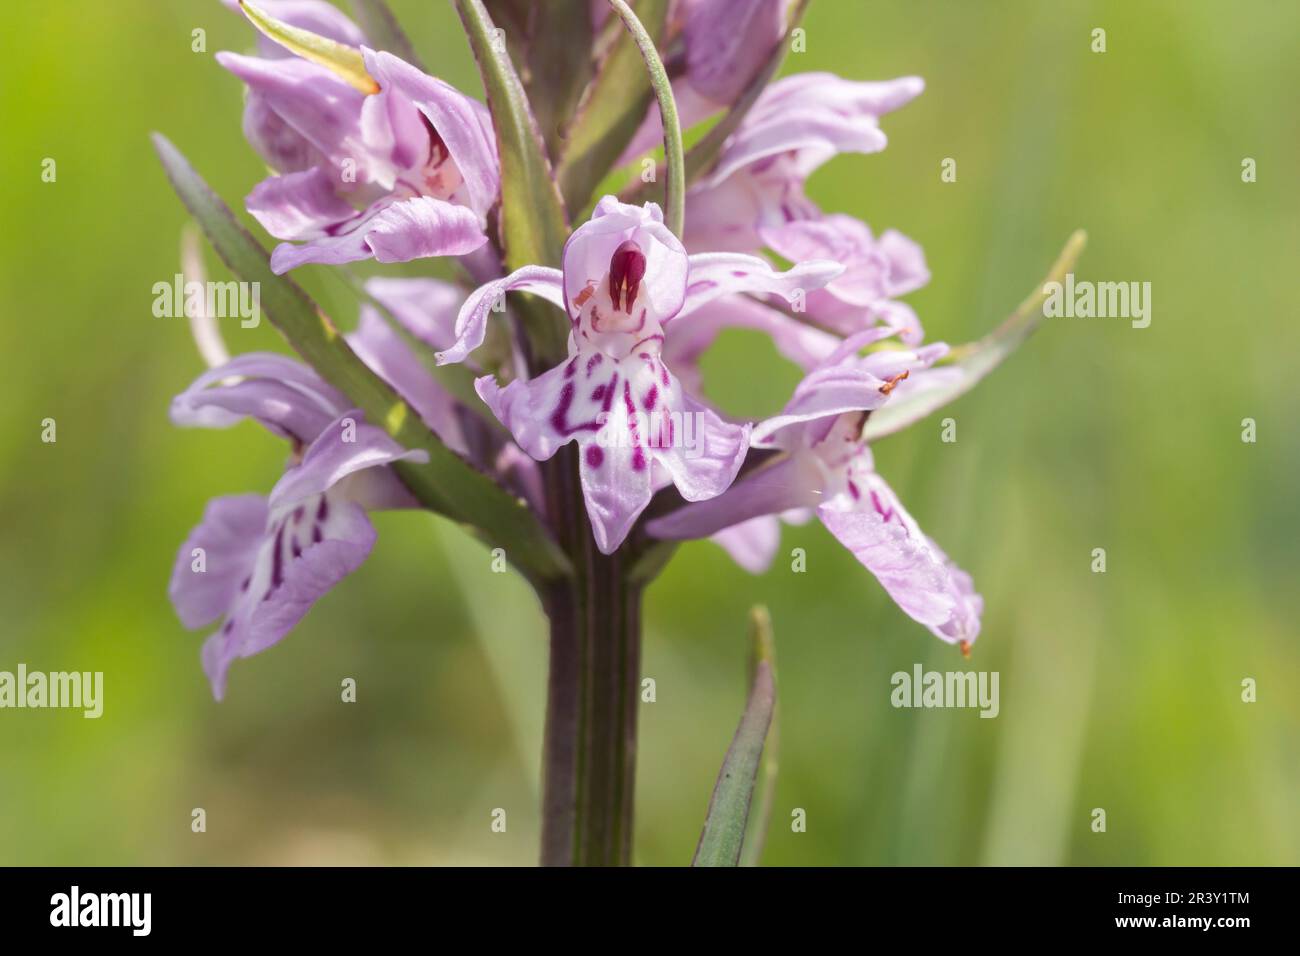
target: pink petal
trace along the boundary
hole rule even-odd
[[[364,95],[326,68],[299,58],[265,59],[219,51],[215,56],[219,64],[244,81],[266,107],[337,169],[343,169],[345,161],[351,161],[359,183],[369,182],[372,177],[366,160],[371,156],[359,123]]]
[[[432,376],[406,344],[371,306],[363,305],[357,331],[347,336],[348,343],[363,361],[393,387],[445,444],[462,455],[468,457],[468,448],[457,412],[457,402]]]
[[[388,96],[402,98],[414,105],[428,120],[446,147],[467,187],[469,205],[480,217],[485,215],[495,202],[501,186],[495,135],[487,108],[444,82],[428,75],[390,53],[363,49],[366,68],[382,88],[375,100]]]
[[[598,283],[608,272],[612,255],[619,246],[628,241],[636,242],[646,258],[645,274],[640,293],[648,304],[653,318],[661,322],[677,314],[682,307],[688,267],[686,252],[680,241],[663,224],[662,210],[653,202],[638,206],[621,203],[614,196],[605,196],[598,202],[591,219],[576,229],[566,243],[563,256],[565,297],[570,315],[577,315],[575,300],[592,283]]]
[[[671,336],[665,339],[663,358],[689,391],[699,394],[701,390],[698,362],[724,329],[733,328],[753,329],[769,336],[779,353],[805,370],[811,370],[836,348],[840,341],[837,337],[797,321],[781,311],[742,295],[732,295],[715,300],[692,313],[687,320],[674,323]]]
[[[401,262],[417,258],[467,254],[477,249],[488,241],[477,216],[471,209],[427,196],[402,200],[386,197],[376,202],[345,224],[337,224],[330,235],[312,239],[300,245],[285,243],[276,247],[271,256],[271,269],[279,275],[303,264],[314,263],[336,265],[374,257],[378,262]]]
[[[794,508],[813,507],[821,501],[820,493],[824,484],[822,475],[810,457],[805,455],[784,456],[773,463],[763,465],[732,484],[726,492],[714,498],[689,504],[648,523],[647,530],[654,537],[672,540],[692,539],[711,536],[722,530],[764,515],[776,515]]]
[[[786,272],[777,272],[764,258],[736,253],[706,253],[689,256],[690,272],[685,301],[678,316],[686,316],[715,299],[736,293],[771,294],[790,302],[799,293],[819,288],[839,275],[844,269],[839,263],[817,260],[798,263]]]
[[[780,521],[776,516],[767,515],[753,518],[720,531],[711,536],[711,540],[720,545],[741,568],[752,574],[761,574],[770,567],[780,543]]]
[[[330,228],[355,216],[356,210],[338,195],[332,173],[320,166],[308,170],[270,177],[258,184],[246,199],[246,209],[273,237],[285,240],[299,240],[320,238],[327,235]]]
[[[172,572],[168,593],[179,618],[187,628],[196,628],[212,623],[230,610],[240,592],[240,585],[249,573],[265,526],[268,510],[265,496],[253,494],[214,498],[209,502],[201,520],[180,548]],[[195,548],[203,551],[202,571],[195,571]]]
[[[622,379],[611,377],[612,363],[604,362],[597,376],[587,375],[582,359],[576,356],[530,380],[515,380],[502,389],[491,374],[475,380],[476,391],[496,417],[511,433],[521,448],[537,461],[548,460],[561,446],[581,437],[592,438],[601,428],[600,419],[609,414],[615,405],[613,391]]]
[[[707,407],[686,394],[669,392],[663,399],[669,410],[682,413],[674,421],[674,427],[679,433],[669,445],[656,451],[655,460],[665,467],[682,498],[691,502],[714,498],[727,490],[734,480],[746,456],[750,441],[750,424],[739,425],[727,422]]]
[[[818,507],[818,516],[830,531],[873,574],[902,610],[948,643],[973,643],[979,634],[982,600],[974,591],[970,577],[954,565],[921,530],[886,483],[873,473],[866,478],[857,503],[848,510],[837,500]]]
[[[883,321],[906,327],[904,340],[913,343],[921,341],[920,325],[910,308],[889,300],[923,286],[930,279],[921,246],[892,229],[876,241],[866,224],[846,215],[831,215],[819,219],[788,222],[760,228],[761,239],[776,253],[793,261],[816,258],[837,261],[845,266],[844,273],[808,296],[807,311],[820,322],[848,335],[874,322]]]
[[[831,419],[852,411],[869,411],[885,404],[889,397],[888,391],[881,391],[886,382],[864,369],[848,364],[839,364],[817,369],[802,380],[782,413],[764,421],[755,427],[752,441],[755,447],[793,447],[785,432],[793,427],[818,420]]]
[[[323,540],[304,549],[300,556],[285,561],[283,582],[268,598],[257,605],[251,616],[240,656],[247,656],[265,649],[277,642],[293,628],[317,600],[363,563],[373,547],[376,535],[363,507],[346,500],[331,501],[329,516],[320,524]],[[319,504],[320,498],[306,502]]]
[[[653,493],[651,467],[643,458],[637,458],[638,449],[626,446],[601,447],[592,441],[582,446],[580,461],[580,479],[587,511],[597,548],[604,554],[610,554],[622,544],[637,519],[650,501]]]
[[[523,291],[537,295],[563,308],[562,275],[559,270],[540,266],[524,266],[507,276],[482,285],[467,298],[461,308],[455,324],[456,341],[435,356],[439,365],[464,361],[469,353],[481,346],[486,335],[488,316],[507,291]]]
[[[376,536],[363,508],[339,495],[317,495],[272,518],[258,542],[257,554],[236,602],[222,627],[207,639],[201,653],[203,665],[218,701],[224,697],[229,666],[236,658],[247,657],[269,648],[283,638],[324,594],[366,560]]]
[[[718,184],[745,166],[751,166],[766,158],[791,153],[795,158],[794,170],[803,178],[833,156],[847,152],[871,153],[885,148],[886,140],[877,123],[879,117],[911,100],[925,88],[922,80],[912,76],[884,82],[855,82],[827,73],[799,73],[769,85],[728,143],[716,167],[702,185],[706,187]]]
[[[435,349],[446,349],[455,342],[456,317],[467,295],[459,286],[442,280],[430,278],[393,278],[378,277],[367,280],[365,290],[391,313],[410,333]]]
[[[771,216],[770,207],[781,204],[782,193],[748,175],[734,175],[708,188],[693,188],[688,191],[687,199],[684,241],[690,251],[752,253],[760,249],[763,244],[757,231],[758,226]],[[783,214],[779,221],[787,221]]]
[[[685,28],[687,75],[692,86],[705,96],[722,104],[732,103],[766,61],[784,33],[786,0],[697,0],[687,8]]]
[[[349,410],[327,425],[306,450],[300,463],[286,471],[270,494],[270,505],[274,515],[299,504],[309,497],[323,493],[356,472],[402,460],[428,462],[427,453],[421,450],[406,450],[381,429],[366,423],[360,410]]]
[[[176,425],[218,428],[228,428],[250,416],[275,433],[305,444],[314,440],[322,428],[345,407],[345,398],[302,363],[274,353],[245,353],[220,366],[208,370],[171,402],[170,418]]]
[[[419,258],[463,255],[474,251],[488,241],[478,215],[472,209],[428,196],[421,196],[388,205],[369,222],[365,238],[377,261],[387,263],[408,261]]]

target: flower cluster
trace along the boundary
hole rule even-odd
[[[340,267],[365,258],[387,263],[452,256],[475,287],[433,279],[371,278],[350,347],[401,396],[442,443],[545,515],[545,463],[572,441],[594,547],[606,555],[637,541],[714,538],[747,570],[761,571],[775,555],[781,521],[820,520],[907,613],[943,640],[967,648],[979,632],[982,604],[970,580],[924,532],[875,469],[864,427],[874,413],[942,382],[947,345],[923,343],[921,322],[901,297],[925,284],[930,276],[920,247],[902,234],[820,209],[804,192],[808,176],[836,155],[884,150],[880,119],[923,91],[918,77],[860,83],[824,73],[793,74],[765,88],[685,197],[685,227],[674,235],[658,205],[604,196],[568,237],[560,265],[530,264],[506,274],[495,224],[503,184],[497,133],[487,107],[392,53],[374,49],[361,29],[324,0],[262,0],[267,15],[352,53],[369,83],[351,82],[330,65],[260,37],[257,55],[217,54],[219,63],[247,86],[243,133],[273,173],[247,195],[246,210],[278,241],[270,265],[277,274],[311,263]],[[289,444],[289,464],[270,494],[216,498],[179,551],[170,596],[187,627],[220,623],[202,658],[216,696],[223,695],[230,662],[264,650],[284,636],[319,597],[364,561],[376,538],[367,510],[416,505],[392,466],[426,456],[406,449],[309,367],[287,358],[254,352],[215,365],[174,400],[171,413],[176,424],[223,427],[250,417]],[[790,5],[782,0],[681,0],[671,17],[667,41],[678,54],[672,88],[685,124],[703,120],[740,101],[789,27]],[[734,421],[709,404],[701,389],[699,359],[729,326],[762,330],[805,375],[778,416],[762,421]],[[549,303],[568,330],[567,353],[553,367],[537,369],[505,311],[506,294],[522,292]],[[443,390],[417,351],[427,348],[438,365],[467,364],[478,398]],[[660,113],[653,106],[623,152],[623,162],[639,158],[661,136]]]

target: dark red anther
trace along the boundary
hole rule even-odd
[[[640,282],[644,275],[646,267],[646,257],[637,244],[630,239],[620,244],[611,257],[609,272],[610,296],[615,310],[621,309],[630,315],[638,293]]]

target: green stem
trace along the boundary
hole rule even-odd
[[[575,568],[574,576],[541,592],[550,622],[550,654],[543,764],[542,865],[628,865],[631,858],[640,654],[640,586],[630,581],[621,555],[603,555],[595,548],[577,480],[577,457],[568,448],[547,465],[548,507]]]
[[[665,197],[665,225],[676,235],[681,236],[684,225],[685,185],[685,171],[681,128],[670,80],[654,41],[625,0],[608,0],[619,15],[640,49],[659,105],[664,133],[666,168]]]
[[[578,477],[577,450],[569,447],[543,466],[549,521],[574,569],[573,575],[540,591],[550,622],[550,652],[543,764],[541,864],[545,865],[626,865],[631,862],[640,654],[640,582],[634,580],[622,554],[602,555],[595,546]],[[668,163],[664,217],[669,229],[680,236],[684,219],[684,181],[680,125],[668,77],[650,36],[624,0],[610,0],[643,54],[662,114]]]

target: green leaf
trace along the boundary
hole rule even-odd
[[[653,98],[653,92],[642,55],[634,37],[625,31],[617,36],[597,69],[595,77],[578,107],[578,112],[567,134],[567,145],[558,166],[557,176],[570,216],[585,208],[595,188],[631,141],[640,125]],[[647,32],[662,43],[667,24],[668,0],[638,0],[636,11]]]
[[[779,69],[790,43],[793,31],[798,27],[811,0],[798,0],[791,13],[786,33],[770,53],[762,69],[757,73],[723,117],[686,152],[684,162],[685,181],[688,186],[710,170],[715,164],[726,141],[737,128]],[[638,183],[635,188],[627,191],[621,198],[626,202],[637,204],[654,198],[654,183]]]
[[[508,271],[530,264],[560,267],[569,225],[564,206],[519,77],[481,0],[454,0],[482,78],[496,133],[501,166],[500,232]],[[562,359],[567,350],[568,319],[552,307],[529,295],[514,297],[530,345],[532,370],[544,369]]]
[[[379,92],[380,87],[366,70],[361,52],[357,49],[280,21],[246,0],[240,0],[240,6],[246,16],[259,31],[288,50],[307,60],[328,68],[362,93],[371,94]]]
[[[958,371],[938,387],[921,390],[886,404],[868,416],[862,436],[867,441],[877,440],[921,419],[964,394],[1022,344],[1041,323],[1044,317],[1042,306],[1047,294],[1044,287],[1051,282],[1060,282],[1073,268],[1086,243],[1086,232],[1078,229],[1069,239],[1046,277],[999,327],[979,341],[954,348],[939,367]]]
[[[424,68],[409,39],[384,0],[351,0],[351,6],[358,24],[374,49],[390,52],[419,69]]]
[[[494,26],[504,31],[507,44],[512,59],[517,63],[526,63],[530,30],[531,12],[534,6],[533,0],[483,0],[485,7]]]
[[[562,153],[565,135],[594,69],[592,49],[595,44],[591,19],[590,0],[483,0],[494,24],[504,30],[507,46],[514,63],[518,64],[523,85],[549,156],[555,163]]]
[[[481,0],[454,0],[481,74],[498,141],[502,171],[501,228],[507,269],[511,270],[530,264],[559,267],[570,227],[519,77],[505,50],[499,50],[493,24]]]
[[[756,607],[751,614],[753,655],[751,665],[751,687],[746,707],[722,766],[711,799],[703,830],[692,862],[692,866],[736,866],[740,862],[757,774],[776,703],[775,668],[775,649],[766,609]]]
[[[300,356],[326,380],[350,398],[371,423],[384,428],[404,447],[424,450],[430,458],[428,464],[398,463],[397,472],[422,505],[475,527],[495,546],[504,548],[508,559],[535,583],[571,574],[569,562],[529,506],[451,451],[429,430],[399,396],[354,353],[333,323],[295,282],[270,270],[268,253],[235,219],[229,209],[165,137],[155,133],[152,140],[172,185],[226,265],[243,281],[258,283],[262,310]]]
[[[579,102],[592,76],[594,66],[590,51],[594,43],[589,0],[549,0],[531,5],[527,33],[524,84],[550,156],[554,158],[560,155],[568,127],[577,111]]]

